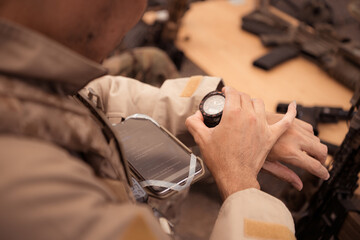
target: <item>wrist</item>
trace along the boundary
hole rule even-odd
[[[222,176],[214,176],[216,182],[220,192],[223,199],[224,200],[231,195],[236,192],[251,188],[261,189],[258,181],[257,180],[256,176],[247,171],[242,171],[233,175],[229,174],[225,174]]]

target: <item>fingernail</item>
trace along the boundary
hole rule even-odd
[[[330,177],[330,175],[328,171],[326,171],[326,176],[325,174],[326,178],[325,176],[324,180],[328,180]]]
[[[319,176],[323,176],[321,178],[324,180],[328,180],[330,177],[330,175],[328,171],[325,167],[321,167],[320,173],[322,174]]]
[[[301,191],[303,187],[302,185],[296,182],[294,182],[295,186],[298,191]]]
[[[297,108],[297,104],[295,100],[292,102],[294,104],[295,110]]]
[[[223,92],[226,94],[227,93],[229,88],[226,86],[223,88]]]

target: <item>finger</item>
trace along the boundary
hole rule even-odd
[[[276,141],[290,126],[294,120],[296,116],[296,104],[297,103],[293,102],[289,104],[287,112],[281,120],[270,126],[270,128],[273,133],[275,138],[274,140]]]
[[[309,155],[318,160],[323,164],[325,163],[327,157],[328,151],[327,146],[318,141],[318,138],[314,136],[314,137],[310,139],[305,143],[301,144],[301,149],[307,153]]]
[[[304,121],[297,118],[295,118],[294,122],[294,126],[295,126],[302,129],[306,130],[306,132],[308,132],[313,135],[314,135],[313,129],[312,125]],[[272,113],[266,113],[273,116],[278,116],[275,118],[271,118],[267,120],[269,120],[269,124],[273,124],[279,120],[276,119],[282,119],[280,118],[284,116],[284,114],[282,114],[276,113],[278,114]]]
[[[238,110],[241,108],[240,101],[240,96],[238,92],[234,89],[230,87],[225,87],[225,104],[223,114],[226,115],[228,111],[231,111]]]
[[[200,111],[198,110],[195,114],[187,118],[185,124],[191,134],[194,138],[196,142],[202,138],[204,134],[208,134],[209,132],[209,128],[205,125],[203,121],[203,117]]]
[[[309,131],[309,129],[304,129],[303,127],[299,126],[297,126],[297,129],[301,130],[304,134],[305,135],[310,138],[317,142],[320,142],[320,139],[316,136],[315,135],[313,130]]]
[[[292,185],[299,191],[303,188],[303,184],[301,180],[297,174],[285,166],[278,162],[273,162],[265,161],[264,166],[263,164],[263,169],[267,171],[276,177],[291,184]]]
[[[295,157],[291,158],[286,158],[282,159],[282,161],[298,167],[303,169],[320,178],[326,180],[330,177],[329,173],[325,167],[316,159],[310,156],[305,152],[298,152]]]
[[[249,95],[244,93],[241,93],[240,95],[241,107],[246,110],[252,111],[253,112],[254,110],[253,105],[251,99]]]
[[[301,152],[300,156],[303,160],[305,158],[303,170],[304,169],[316,176],[324,180],[327,180],[330,176],[328,170],[323,166],[321,162],[314,158],[310,156],[305,152]]]
[[[302,128],[308,132],[309,132],[313,135],[314,135],[314,131],[312,125],[304,121],[299,119],[295,119],[295,123],[300,127]]]
[[[252,99],[252,102],[255,112],[259,114],[264,114],[265,112],[265,105],[263,101],[264,100],[258,99]]]

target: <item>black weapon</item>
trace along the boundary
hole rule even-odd
[[[349,211],[355,211],[359,212],[360,208],[359,202],[352,199],[354,191],[357,187],[358,174],[360,170],[360,112],[357,112],[351,122],[349,131],[339,150],[335,156],[332,170],[330,172],[331,176],[329,180],[324,182],[311,200],[305,216],[298,221],[296,225],[297,229],[297,239],[329,239],[333,236],[337,235]]]
[[[313,27],[305,23],[301,23],[296,27],[271,12],[268,7],[267,1],[261,1],[261,4],[252,12],[242,18],[242,29],[259,36],[263,44],[268,47],[276,47],[273,51],[262,57],[254,61],[254,65],[263,69],[268,70],[289,59],[296,57],[301,54],[316,63],[331,76],[351,89],[355,89],[356,83],[360,81],[360,43],[352,41],[337,34],[330,24],[317,22]]]
[[[348,120],[352,117],[349,116],[349,112],[341,108],[321,106],[306,107],[297,103],[297,113],[296,117],[312,125],[315,134],[317,137],[319,132],[317,127],[318,123],[336,123],[340,120]],[[287,111],[288,104],[280,103],[277,106],[276,111],[279,113],[286,113]]]
[[[350,123],[350,128],[339,150],[334,157],[333,165],[330,174],[330,180],[324,181],[318,190],[313,196],[309,203],[308,208],[304,211],[303,216],[296,222],[297,236],[298,240],[307,239],[337,239],[337,236],[349,212],[360,213],[360,203],[358,199],[353,198],[354,192],[357,187],[358,176],[360,169],[360,112],[358,111],[353,115],[353,110],[359,107],[360,99],[360,91],[357,90],[351,101],[353,108],[349,111],[349,116],[353,116]],[[355,231],[359,231],[357,228]]]

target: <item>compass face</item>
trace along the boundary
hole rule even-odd
[[[220,95],[214,95],[212,96],[211,96],[207,99],[206,100],[203,106],[203,110],[208,114],[211,115],[215,115],[223,111],[225,100],[224,96]]]

